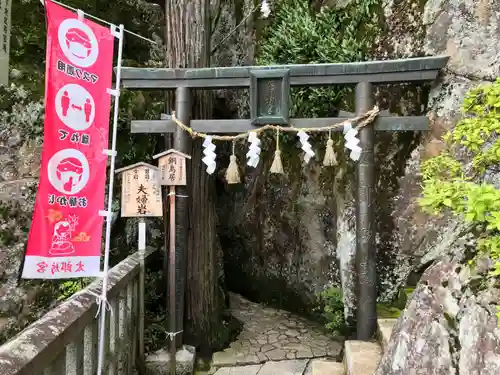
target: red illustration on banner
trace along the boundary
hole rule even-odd
[[[107,157],[104,153],[108,146],[110,96],[107,90],[111,87],[114,38],[110,29],[85,19],[79,21],[77,14],[47,0],[45,4],[48,22],[47,35],[44,141],[39,185],[23,271],[23,278],[67,278],[99,275],[103,219],[98,212],[104,208],[104,192],[106,180]]]

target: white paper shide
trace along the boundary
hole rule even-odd
[[[262,17],[263,18],[265,19],[268,18],[271,12],[269,4],[270,3],[266,0],[262,0],[260,5],[260,9]]]
[[[352,127],[351,123],[346,123],[344,126],[344,131],[345,147],[350,150],[351,150],[350,157],[353,161],[357,161],[360,159],[362,148],[357,145],[361,142],[357,137],[358,131]]]
[[[216,166],[216,155],[215,151],[216,147],[214,143],[211,141],[213,140],[211,136],[207,136],[204,141],[203,144],[203,149],[204,147],[203,154],[205,155],[202,160],[203,163],[207,166],[206,171],[210,175],[214,173]]]
[[[260,145],[261,141],[258,137],[256,132],[250,132],[248,138],[248,142],[250,143],[249,148],[249,150],[246,155],[247,159],[247,165],[255,168],[258,164],[259,163],[261,150]]]
[[[304,161],[307,165],[309,162],[315,155],[314,150],[313,152],[312,147],[308,140],[309,139],[309,135],[303,131],[299,131],[297,134],[301,143],[301,147],[304,152]]]

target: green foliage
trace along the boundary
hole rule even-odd
[[[373,44],[375,36],[379,34],[380,28],[380,0],[355,0],[343,9],[324,7],[316,13],[309,9],[311,2],[303,0],[279,0],[274,4],[273,19],[266,29],[263,37],[258,46],[258,52],[257,61],[258,65],[327,63],[361,61],[365,59]],[[332,109],[341,102],[348,91],[344,88],[302,88],[292,91],[292,116],[318,117],[327,116],[332,113]]]
[[[57,300],[62,301],[70,297],[74,294],[82,290],[92,282],[92,279],[88,278],[83,278],[81,279],[74,279],[63,281],[58,284],[58,289]]]
[[[395,319],[400,317],[401,311],[399,308],[385,304],[377,304],[376,308],[377,310],[377,315],[379,318],[388,319]]]
[[[500,277],[500,190],[484,179],[490,173],[499,173],[498,167],[500,159],[500,78],[493,83],[477,87],[468,93],[463,103],[462,110],[462,119],[453,130],[447,133],[444,138],[448,146],[447,151],[441,155],[430,159],[423,163],[422,167],[423,187],[423,197],[420,201],[421,206],[430,213],[440,213],[446,210],[455,215],[459,215],[475,226],[477,235],[477,246],[476,257],[488,256],[493,262],[487,278],[496,278]],[[462,155],[466,150],[465,161],[458,160],[451,155]],[[469,168],[462,167],[468,160],[472,161]]]
[[[292,64],[311,64],[361,61],[367,59],[376,37],[381,32],[381,0],[354,0],[345,7],[337,9],[332,5],[325,5],[317,12],[312,10],[313,3],[305,0],[278,0],[273,3],[272,18],[265,28],[257,47],[256,59],[257,65]],[[334,117],[339,109],[353,111],[352,88],[345,86],[331,87],[295,87],[291,89],[290,117]],[[291,165],[285,165],[287,171],[294,170],[294,166],[300,166],[295,147],[297,139],[295,134],[280,134],[280,144],[285,164],[288,160]],[[344,151],[342,135],[335,132],[332,136],[337,153],[339,165],[335,169],[345,171],[353,166],[340,154]],[[318,148],[318,160],[322,160],[326,139],[324,134],[312,134],[311,141],[314,147],[316,142],[322,144]],[[323,173],[321,177],[323,186],[333,188],[336,174]],[[347,186],[344,180],[349,176],[348,172],[337,175],[342,177],[335,186],[337,193]]]
[[[325,326],[328,330],[335,334],[344,333],[346,328],[342,290],[335,287],[330,287],[317,295],[318,299],[318,306],[315,310],[320,312],[326,323]]]

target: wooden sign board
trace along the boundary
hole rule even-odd
[[[116,173],[121,173],[122,179],[121,213],[121,217],[159,217],[163,216],[161,189],[159,181],[159,171],[157,167],[144,163],[139,163],[117,170]]]
[[[11,10],[12,4],[11,0],[0,0],[0,85],[7,85],[9,76],[9,58],[10,46],[11,24]]]
[[[171,149],[154,156],[153,157],[154,159],[158,159],[158,167],[160,171],[160,181],[161,185],[174,186],[182,186],[186,185],[187,178],[186,175],[186,159],[191,159],[190,156],[173,149]]]

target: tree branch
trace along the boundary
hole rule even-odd
[[[218,26],[222,12],[222,8],[223,8],[222,4],[219,4],[219,6],[217,10],[217,13],[214,18],[212,23],[210,32],[211,36],[213,36]]]

